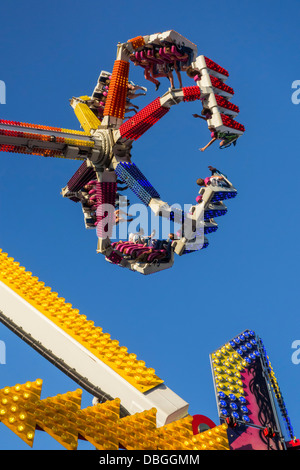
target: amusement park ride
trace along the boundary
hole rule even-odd
[[[32,447],[36,430],[44,430],[68,450],[77,449],[79,439],[84,439],[100,450],[132,449],[137,450],[271,449],[282,450],[299,447],[279,387],[261,339],[252,330],[246,330],[212,353],[210,357],[220,423],[216,424],[203,415],[189,416],[188,404],[165,385],[152,369],[98,327],[5,253],[0,251],[0,321],[95,398],[91,407],[80,409],[82,389],[40,400],[42,380],[4,387],[0,392],[0,421]],[[196,45],[174,31],[137,37],[117,46],[117,55],[112,72],[102,71],[91,96],[72,97],[70,103],[82,127],[82,131],[0,120],[0,151],[77,160],[83,162],[62,190],[62,196],[82,206],[85,228],[96,229],[98,242],[96,251],[113,265],[146,275],[173,267],[174,258],[206,248],[208,243],[207,235],[217,230],[216,218],[227,213],[224,201],[236,197],[237,191],[225,175],[213,168],[211,177],[202,182],[196,204],[186,213],[168,205],[132,160],[133,144],[176,104],[199,100],[202,107],[201,117],[206,120],[214,142],[219,139],[221,147],[233,146],[246,129],[235,119],[240,109],[230,101],[235,91],[225,83],[229,75],[225,69],[203,55],[198,55]],[[167,240],[137,238],[112,242],[111,237],[121,199],[119,194],[124,184],[156,215],[178,224],[180,228],[175,236]],[[165,93],[137,112],[131,102],[138,90],[146,90],[129,81],[130,62],[143,69],[145,78],[159,90],[159,77],[167,77],[171,86]],[[191,86],[182,87],[181,73],[186,73],[192,80]],[[174,88],[174,72],[180,88]],[[123,118],[133,109],[133,117]]]

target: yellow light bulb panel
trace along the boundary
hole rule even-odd
[[[35,412],[35,408],[39,402],[40,398],[42,384],[42,380],[39,379],[34,382],[28,382],[22,385],[18,384],[12,387],[6,387],[0,390],[0,421],[23,440],[27,444],[32,447],[35,434],[36,423]]]
[[[92,129],[93,130],[96,130],[101,124],[101,122],[95,115],[91,110],[85,103],[79,103],[81,102],[77,103],[74,109],[75,114],[79,121],[82,127],[86,133],[90,133]]]
[[[175,421],[162,427],[156,427],[156,408],[120,418],[120,400],[116,399],[82,409],[80,408],[82,393],[80,389],[40,400],[42,380],[38,379],[34,382],[28,382],[10,387],[6,386],[0,392],[0,421],[32,448],[37,430],[43,430],[67,450],[77,450],[78,442],[83,439],[89,442],[98,450],[117,450],[121,447],[127,450],[228,450],[227,426],[223,424],[196,435],[193,434],[192,424],[193,418],[189,416]]]
[[[144,362],[138,359],[134,353],[129,353],[126,347],[119,345],[118,341],[112,339],[108,333],[103,332],[102,328],[94,326],[94,322],[90,321],[69,303],[60,297],[30,272],[27,271],[5,253],[0,250],[0,280],[17,294],[88,350],[104,363],[112,369],[138,390],[143,393],[155,387],[164,381],[157,377],[153,368],[146,367]]]

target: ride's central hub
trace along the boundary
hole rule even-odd
[[[109,129],[96,129],[92,135],[92,138],[95,143],[94,147],[89,157],[89,158],[94,165],[99,166],[105,167],[109,166],[109,164],[113,155],[113,140],[112,131]]]

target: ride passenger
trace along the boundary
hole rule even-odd
[[[212,114],[211,110],[207,108],[203,108],[202,112],[201,110],[201,115],[197,114],[193,114],[194,119],[195,118],[199,118],[202,119],[206,121],[212,118]]]
[[[175,88],[174,85],[174,80],[172,70],[173,70],[172,66],[168,63],[165,62],[163,63],[156,64],[156,65],[155,69],[153,66],[152,71],[152,77],[155,79],[161,77],[165,77],[169,79],[171,88]],[[155,57],[160,58],[159,52],[155,52]]]
[[[119,209],[118,209],[114,211],[115,221],[115,225],[117,225],[122,222],[130,222],[134,220],[132,215],[128,214],[125,212]],[[125,215],[127,218],[123,218],[122,219],[121,215]],[[127,217],[131,217],[132,218],[129,218]]]
[[[225,133],[219,132],[215,130],[210,128],[211,132],[211,135],[212,139],[205,147],[198,149],[203,152],[209,147],[217,140],[220,140],[220,145],[219,143],[220,148],[225,148],[231,145],[232,143],[235,147],[238,136],[235,134]]]
[[[129,82],[128,84],[127,91],[127,98],[130,100],[141,96],[145,96],[146,94],[147,88],[138,86],[139,85],[135,85]],[[146,92],[140,93],[136,93],[137,90],[143,90]]]
[[[155,84],[155,90],[157,91],[160,85],[160,82],[153,77],[153,73],[154,63],[146,59],[143,59],[139,61],[136,60],[135,54],[130,54],[130,59],[134,64],[136,66],[141,65],[144,69],[144,77],[146,80],[151,82]]]
[[[213,175],[209,177],[207,177],[204,179],[200,178],[196,180],[197,185],[198,185],[201,187],[206,187],[210,185],[224,187],[230,187],[230,186],[227,182],[223,176],[219,175]]]
[[[190,65],[188,67],[187,65],[186,71],[187,75],[191,78],[192,78],[196,81],[200,80],[201,76],[202,76],[201,72],[195,69]]]
[[[164,48],[164,51],[167,56],[169,56],[172,61],[171,69],[174,69],[176,73],[179,83],[179,88],[182,88],[182,85],[181,70],[184,69],[184,65],[180,63],[182,62],[186,62],[189,58],[188,54],[186,53],[174,55],[172,52],[171,47],[170,48],[169,46]]]

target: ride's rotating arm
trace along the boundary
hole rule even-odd
[[[92,155],[95,143],[90,136],[86,132],[82,131],[71,130],[53,127],[29,124],[4,120],[0,120],[0,151],[10,152],[23,154],[38,155],[49,157],[83,160]]]

